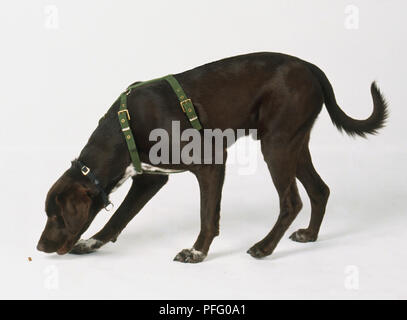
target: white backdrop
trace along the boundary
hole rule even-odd
[[[57,1],[5,1],[0,3],[0,93],[1,113],[0,122],[1,169],[0,298],[214,298],[352,298],[407,298],[406,281],[406,184],[405,81],[407,52],[405,42],[405,1],[322,1],[179,1]],[[196,265],[174,263],[172,259],[178,251],[192,245],[199,230],[199,189],[191,174],[172,176],[168,184],[127,227],[115,244],[109,244],[98,252],[87,256],[55,256],[36,252],[35,247],[45,222],[44,204],[46,192],[79,153],[100,118],[125,87],[131,83],[185,70],[220,58],[257,51],[275,51],[294,55],[314,63],[324,70],[333,85],[339,103],[347,114],[356,118],[366,118],[372,109],[369,87],[372,80],[376,80],[389,101],[390,115],[387,127],[377,136],[367,140],[350,138],[337,133],[324,109],[313,131],[311,148],[316,168],[332,190],[319,242],[307,244],[294,243],[287,238],[292,232],[308,223],[310,208],[306,195],[301,188],[304,207],[273,255],[262,260],[255,260],[244,252],[269,231],[278,214],[278,198],[260,153],[255,161],[257,169],[254,175],[239,175],[236,166],[229,165],[224,188],[220,236],[215,239],[206,262]],[[86,235],[90,236],[106,222],[110,214],[102,211]],[[117,208],[129,187],[128,183],[111,197]],[[180,196],[180,186],[190,187],[190,196]]]

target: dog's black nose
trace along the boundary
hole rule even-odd
[[[58,242],[53,241],[46,238],[41,238],[38,243],[37,246],[37,250],[47,253],[52,253],[57,251],[57,250],[63,245]]]
[[[37,250],[47,253],[51,253],[56,251],[56,250],[55,246],[48,243],[44,241],[39,241],[37,245]]]
[[[45,245],[41,242],[40,241],[37,245],[37,250],[42,251],[46,252],[45,251]]]

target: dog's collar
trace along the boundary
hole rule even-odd
[[[108,196],[104,190],[101,186],[99,181],[91,170],[90,168],[85,165],[80,161],[76,159],[76,160],[72,161],[72,167],[78,169],[81,173],[81,174],[89,179],[96,187],[99,191],[101,195],[103,200],[104,207],[106,210],[108,206],[112,204],[109,200]]]

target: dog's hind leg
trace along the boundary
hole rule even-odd
[[[296,183],[295,175],[298,157],[299,152],[303,141],[303,135],[299,134],[292,138],[284,135],[278,135],[274,136],[270,134],[262,137],[261,142],[262,153],[267,164],[274,184],[278,192],[280,201],[280,214],[274,226],[264,239],[257,243],[247,251],[254,258],[261,258],[271,254],[288,228],[295,218],[302,207],[302,203],[298,191]]]
[[[90,253],[94,251],[110,241],[115,242],[118,236],[125,227],[153,196],[165,185],[168,180],[168,175],[148,174],[134,175],[131,187],[128,193],[122,203],[107,223],[101,230],[88,240],[80,240],[69,253],[78,254]]]
[[[207,254],[210,246],[213,240],[219,233],[220,206],[222,189],[224,180],[225,168],[225,164],[215,164],[211,165],[203,165],[197,170],[193,171],[199,181],[201,203],[200,206],[201,230],[195,243],[191,249],[185,249],[178,253],[173,260],[188,263],[195,263],[203,261]]]
[[[303,185],[311,201],[311,219],[308,228],[304,229],[300,229],[293,233],[290,237],[293,241],[302,242],[308,242],[317,240],[318,234],[324,215],[330,191],[328,187],[324,182],[316,171],[312,163],[311,156],[309,151],[308,142],[304,144],[304,145],[300,155],[297,167],[297,177]]]

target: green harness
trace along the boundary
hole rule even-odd
[[[131,90],[141,86],[147,84],[163,80],[167,81],[173,89],[179,100],[182,110],[188,118],[193,128],[201,131],[202,126],[195,111],[192,101],[187,96],[179,83],[172,74],[167,76],[160,78],[138,83],[127,88],[127,90],[120,95],[120,107],[118,112],[118,116],[122,131],[126,140],[132,163],[137,173],[143,173],[140,159],[129,122],[130,116],[127,106],[127,96],[130,94]]]

